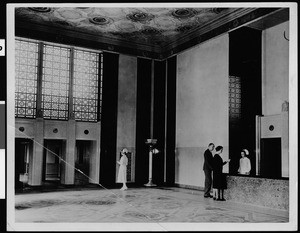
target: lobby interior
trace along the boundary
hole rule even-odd
[[[161,7],[145,6],[110,7],[99,5],[83,7],[79,5],[62,6],[58,4],[50,7],[10,7],[15,23],[13,41],[9,46],[16,51],[12,60],[14,64],[12,81],[8,81],[8,87],[14,86],[15,93],[7,93],[8,99],[14,100],[14,105],[8,106],[8,138],[13,156],[7,161],[13,168],[8,172],[9,190],[8,206],[9,226],[13,230],[22,228],[46,230],[49,222],[51,229],[99,230],[106,227],[116,230],[184,230],[190,222],[198,230],[207,228],[204,223],[216,223],[209,229],[217,230],[227,225],[225,230],[238,229],[233,225],[241,222],[240,229],[249,229],[249,223],[256,223],[263,229],[267,229],[267,224],[278,223],[278,229],[288,229],[294,218],[290,211],[291,186],[291,160],[295,159],[290,147],[291,105],[290,81],[295,73],[291,69],[290,41],[294,38],[290,32],[293,9],[289,7],[211,6],[196,4]],[[226,203],[203,197],[204,182],[203,155],[210,142],[224,147],[222,158],[231,162],[222,167],[227,179]],[[129,150],[127,172],[128,191],[121,191],[117,179],[121,149],[125,147]],[[251,163],[250,175],[238,175],[241,149],[248,149]],[[138,223],[148,223],[144,227]]]

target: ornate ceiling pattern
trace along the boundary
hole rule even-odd
[[[249,21],[274,11],[274,9],[252,8],[139,8],[121,7],[117,8],[99,7],[17,7],[15,9],[16,35],[28,35],[35,34],[35,37],[41,37],[44,33],[44,38],[50,38],[51,36],[57,38],[68,38],[66,43],[72,43],[73,38],[83,41],[90,42],[95,42],[94,46],[98,48],[138,55],[155,58],[162,59],[182,50],[239,26]]]
[[[16,8],[16,17],[20,19],[40,24],[45,24],[57,27],[67,28],[71,30],[83,32],[99,36],[122,40],[129,42],[151,45],[157,45],[162,46],[176,40],[183,35],[212,21],[234,10],[227,8],[137,8],[104,8],[84,7],[68,8],[30,7],[28,8]]]

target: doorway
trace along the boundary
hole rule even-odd
[[[24,186],[28,181],[29,166],[29,162],[30,154],[32,154],[33,144],[32,140],[23,138],[16,138],[15,141],[15,189],[22,189]]]
[[[260,171],[260,175],[267,178],[281,178],[282,174],[281,173],[281,138],[263,138],[265,139],[261,139],[261,160]]]
[[[75,170],[75,185],[84,185],[89,184],[90,163],[90,156],[92,152],[91,141],[81,140],[77,140],[76,143],[76,150],[75,165],[76,169],[78,169],[82,172],[77,171],[79,170]]]
[[[44,148],[43,172],[43,181],[50,181],[59,183],[60,182],[61,174],[61,160],[63,155],[62,152],[62,140],[45,140],[44,142],[45,150]]]

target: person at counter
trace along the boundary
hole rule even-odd
[[[245,156],[248,155],[249,155],[249,151],[247,149],[243,149],[241,152],[241,158],[239,162],[239,165],[238,174],[247,175],[249,175],[251,170],[251,164],[250,159]]]
[[[226,176],[223,172],[223,166],[231,161],[230,160],[224,161],[223,160],[221,156],[221,155],[223,151],[223,146],[217,146],[216,148],[216,152],[213,158],[213,199],[219,201],[225,201],[224,196],[224,189],[227,189],[227,183]]]

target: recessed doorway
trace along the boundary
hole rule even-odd
[[[89,183],[90,163],[90,158],[92,151],[92,143],[91,141],[83,140],[77,140],[76,143],[76,150],[75,165],[76,169],[75,170],[75,185],[85,185]],[[77,171],[78,168],[81,172]]]
[[[48,140],[48,139],[44,141],[44,145],[45,149],[44,148],[43,173],[43,181],[51,181],[60,183],[61,175],[61,162],[64,156],[62,152],[63,140]]]
[[[282,165],[281,158],[281,138],[263,138],[265,139],[261,139],[261,161],[260,172],[261,176],[268,178],[281,178],[282,175],[281,170],[282,168],[281,163]]]

